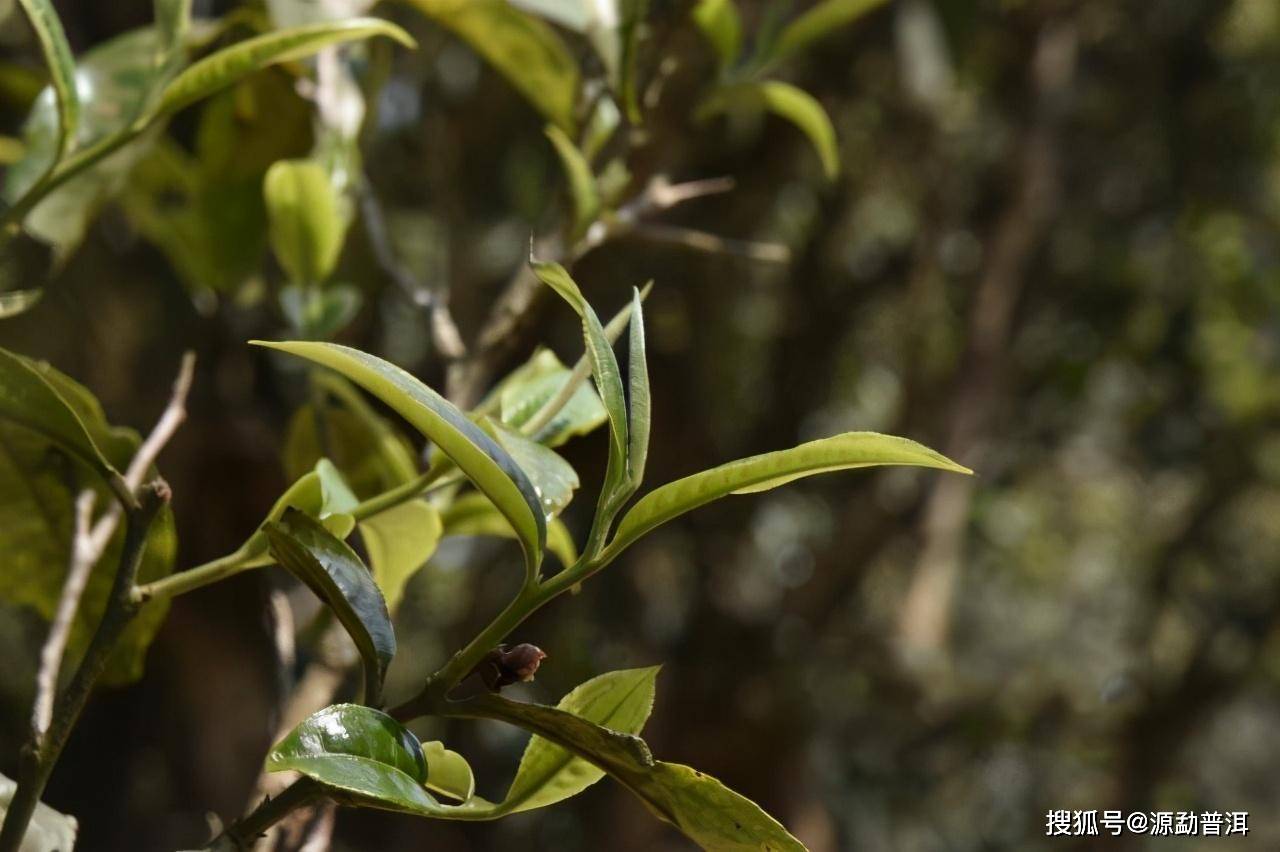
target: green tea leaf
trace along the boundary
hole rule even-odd
[[[542,737],[534,736],[529,741],[514,779],[505,797],[495,810],[496,814],[516,813],[550,805],[578,794],[605,776],[603,770]],[[630,734],[639,734],[652,709],[658,667],[612,672],[598,676],[578,686],[559,702],[558,709],[614,731]]]
[[[388,608],[393,614],[402,598],[405,584],[427,561],[434,552],[443,533],[443,524],[439,513],[435,507],[421,500],[411,500],[359,522],[360,535],[365,546],[374,580],[384,596]]]
[[[839,153],[834,128],[828,115],[820,103],[805,91],[789,84],[778,81],[762,81],[733,84],[717,90],[699,107],[698,115],[704,117],[739,108],[767,110],[789,121],[806,135],[820,158],[826,178],[833,181],[839,172]]]
[[[407,3],[459,36],[506,78],[547,119],[570,135],[575,127],[574,110],[579,88],[579,69],[572,55],[560,37],[547,25],[521,12],[504,0],[406,0]]]
[[[610,424],[610,450],[592,538],[605,532],[613,513],[629,494],[625,489],[628,445],[628,429],[625,396],[616,357],[597,316],[565,269],[559,264],[533,261],[532,266],[539,279],[556,291],[582,318],[584,340],[591,365],[593,378],[604,404]]]
[[[548,520],[559,515],[572,499],[573,493],[579,485],[579,479],[572,466],[552,450],[487,418],[486,426],[494,437],[507,451],[528,477],[538,495],[543,512]]]
[[[158,61],[163,64],[174,62],[182,53],[184,42],[191,23],[191,12],[192,0],[154,0],[154,18],[160,38],[160,54]]]
[[[80,112],[80,103],[75,76],[75,61],[52,0],[19,0],[22,7],[36,34],[41,46],[57,105],[58,121],[57,140],[54,146],[55,153],[52,162],[63,159],[71,150],[76,141]]]
[[[277,258],[294,283],[306,285],[319,283],[327,279],[337,261],[345,237],[345,224],[339,210],[339,200],[326,168],[314,159],[281,160],[270,167],[265,176],[263,190],[268,215],[270,240]]]
[[[524,728],[605,771],[639,797],[655,815],[667,821],[704,849],[720,852],[758,852],[765,849],[780,852],[804,852],[804,846],[754,803],[731,790],[712,777],[685,766],[655,761],[644,741],[635,736],[614,731],[560,709],[515,702],[498,695],[481,695],[458,704],[456,714],[504,721]]]
[[[25,312],[38,303],[44,291],[36,288],[28,290],[17,290],[0,293],[0,319],[11,317]]]
[[[383,35],[409,48],[417,47],[412,38],[399,27],[387,21],[374,18],[353,18],[345,20],[319,23],[270,32],[238,43],[217,52],[189,66],[168,84],[153,111],[155,118],[171,114],[254,72],[273,65],[307,57],[325,47]]]
[[[472,492],[457,497],[441,512],[445,536],[491,536],[515,539],[515,534],[506,518],[498,512],[484,495]],[[563,566],[570,566],[578,560],[578,552],[571,533],[561,520],[555,518],[547,522],[547,550],[558,558]]]
[[[686,512],[730,494],[768,490],[799,478],[820,473],[880,465],[910,465],[966,473],[972,471],[909,439],[869,432],[850,432],[805,443],[793,448],[745,458],[668,483],[645,495],[624,515],[606,552],[615,555],[637,539],[658,526]]]
[[[847,25],[884,4],[888,0],[823,0],[812,7],[784,28],[772,45],[765,59],[765,64],[771,64],[793,57],[815,41],[829,34],[839,27]]]
[[[339,704],[322,709],[302,722],[267,754],[266,769],[271,772],[294,770],[308,776],[335,790],[348,792],[369,800],[372,805],[389,804],[394,809],[437,808],[438,804],[422,786],[429,773],[420,743],[414,735],[388,715],[373,708],[351,704]]]
[[[572,375],[572,371],[561,363],[552,351],[541,349],[520,368],[512,373],[497,389],[501,421],[509,427],[520,429],[550,400],[558,394]],[[552,420],[530,437],[546,446],[557,447],[573,437],[589,433],[608,420],[608,416],[599,397],[589,382],[582,382]]]
[[[583,236],[599,214],[601,207],[601,201],[590,166],[582,153],[568,136],[555,125],[548,125],[545,131],[557,153],[566,176],[573,205],[573,215],[569,235],[570,241],[574,242]]]
[[[422,743],[422,749],[427,765],[427,775],[424,784],[430,791],[464,802],[474,797],[475,787],[474,775],[467,761],[457,752],[448,749],[440,741]]]
[[[311,342],[253,342],[258,345],[290,353],[332,368],[379,398],[422,432],[487,496],[511,524],[525,553],[527,575],[536,577],[546,536],[544,517],[537,494],[527,477],[506,451],[447,400],[403,370],[374,356],[336,344]]]
[[[259,567],[271,564],[265,528],[270,522],[279,520],[288,508],[294,508],[320,521],[327,530],[340,539],[347,538],[356,523],[349,513],[356,503],[354,495],[337,469],[326,459],[320,459],[313,469],[297,479],[277,500],[263,522],[237,552],[244,568]]]
[[[387,605],[371,574],[351,548],[331,534],[318,522],[298,509],[286,509],[280,520],[268,523],[265,529],[272,554],[281,565],[300,579],[327,604],[350,635],[364,662],[365,678],[364,701],[371,706],[380,703],[382,683],[387,668],[395,654],[396,644]]]
[[[641,296],[639,289],[634,289],[630,325],[629,350],[629,450],[627,459],[628,479],[633,492],[643,480],[649,444],[651,419],[651,403]]]
[[[363,293],[353,285],[329,283],[323,289],[312,286],[290,285],[281,290],[279,300],[283,311],[291,327],[304,335],[321,339],[332,338],[345,328],[357,315],[363,303]],[[340,239],[336,247],[340,250],[342,243]]]
[[[722,72],[734,64],[737,60],[741,52],[742,31],[740,18],[734,0],[699,0],[691,13],[694,22],[716,52],[719,67]]]

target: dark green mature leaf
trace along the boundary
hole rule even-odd
[[[520,368],[512,373],[497,390],[501,421],[511,428],[522,429],[545,404],[556,396],[570,379],[572,372],[549,350],[541,349]],[[599,397],[588,382],[582,382],[556,416],[530,437],[546,446],[557,447],[573,437],[589,433],[607,420],[607,414]]]
[[[345,20],[319,23],[270,32],[241,42],[219,51],[191,65],[168,84],[154,110],[157,117],[171,114],[254,72],[272,65],[308,57],[325,47],[378,36],[386,36],[409,48],[417,47],[415,41],[399,27],[385,20],[374,18],[354,18]]]
[[[506,451],[447,400],[403,370],[374,356],[336,344],[311,342],[275,342],[253,341],[257,344],[290,353],[334,369],[379,398],[422,432],[487,496],[512,525],[524,550],[528,576],[536,576],[546,538],[545,522],[539,499],[527,477]]]
[[[80,105],[75,76],[75,61],[52,0],[19,0],[38,38],[50,76],[51,85],[57,105],[58,120],[57,141],[54,146],[53,162],[64,158],[70,151],[76,139],[80,113]]]
[[[155,61],[158,51],[158,35],[153,27],[131,31],[101,44],[82,56],[75,72],[77,90],[94,93],[82,105],[75,143],[81,149],[125,129],[139,115],[155,85],[162,80],[166,70]],[[29,233],[54,246],[62,259],[79,243],[94,212],[105,198],[117,190],[152,140],[144,137],[121,149],[52,192],[28,214],[23,224]],[[13,203],[29,190],[56,161],[59,120],[54,89],[48,86],[36,99],[23,130],[27,154],[5,175],[4,198]]]
[[[629,350],[629,397],[628,402],[629,424],[629,450],[627,459],[628,479],[633,490],[639,487],[643,479],[649,445],[651,418],[651,400],[641,296],[639,289],[634,289],[630,325]]]
[[[566,270],[560,264],[532,261],[532,268],[539,279],[556,291],[582,318],[584,340],[591,364],[593,377],[605,407],[610,422],[610,451],[596,519],[597,525],[607,525],[612,514],[629,493],[625,491],[628,444],[628,429],[625,396],[616,357],[598,317]],[[592,532],[603,532],[603,526],[597,526]]]
[[[66,446],[65,441],[87,442],[104,455],[104,462],[113,467],[126,467],[141,442],[133,431],[109,426],[99,404],[86,389],[48,365],[30,361],[0,350],[0,407],[53,404],[54,418],[39,429],[0,411],[0,549],[6,554],[4,570],[0,570],[0,598],[29,607],[45,619],[53,618],[68,566],[74,525],[74,500],[82,488],[93,488],[101,511],[115,498],[92,463]],[[79,659],[104,612],[125,534],[121,527],[108,544],[85,589],[68,644],[68,669]],[[167,602],[159,602],[140,611],[127,627],[103,677],[106,683],[123,683],[141,677],[145,651],[167,613]],[[152,525],[138,576],[143,583],[162,578],[172,570],[176,544],[171,511],[166,507]],[[30,373],[13,372],[15,363]]]
[[[367,800],[374,806],[390,804],[393,809],[430,810],[441,807],[422,785],[429,773],[421,746],[416,737],[388,715],[372,708],[351,704],[339,704],[322,709],[302,722],[267,754],[266,769],[272,772],[293,770],[308,776],[335,790],[353,794]]]
[[[498,70],[545,117],[570,135],[575,127],[574,111],[579,85],[579,69],[572,55],[560,37],[547,25],[521,12],[504,0],[405,0],[409,4],[456,34]]]
[[[730,494],[768,490],[805,476],[848,469],[885,465],[902,465],[926,467],[968,474],[970,470],[911,440],[870,432],[851,432],[805,443],[793,448],[745,458],[668,483],[645,495],[624,515],[606,552],[614,555],[654,528],[686,512]]]
[[[570,242],[580,239],[601,211],[601,199],[590,166],[583,154],[566,134],[555,125],[548,125],[545,131],[557,153],[566,176],[573,205],[573,215],[569,234]]]
[[[812,7],[783,29],[765,57],[765,63],[769,64],[791,58],[806,48],[813,42],[829,34],[837,28],[850,24],[865,14],[885,4],[888,0],[823,0]]]
[[[515,777],[504,798],[495,809],[495,815],[520,812],[550,805],[578,794],[605,776],[603,770],[540,736],[533,736],[527,746]],[[639,734],[652,709],[658,667],[611,672],[598,676],[576,687],[559,702],[558,709],[612,730],[627,734]]]
[[[464,802],[474,797],[475,787],[474,775],[467,761],[457,752],[447,749],[442,742],[433,741],[422,744],[423,753],[427,763],[427,776],[423,784],[431,791]]]
[[[61,391],[67,387],[62,377],[46,365],[41,365],[0,348],[0,418],[38,433],[46,439],[81,460],[104,477],[119,475],[83,421],[75,396],[69,399]],[[101,435],[107,429],[103,420]]]
[[[539,498],[542,509],[548,521],[559,515],[572,499],[573,493],[579,485],[579,479],[572,466],[554,451],[490,419],[486,419],[486,427],[527,475]]]
[[[722,852],[758,852],[764,850],[803,852],[804,846],[758,806],[707,775],[685,766],[655,761],[644,741],[633,735],[616,732],[559,709],[511,701],[498,695],[482,695],[459,704],[458,714],[502,720],[531,731],[604,770],[641,799],[654,814],[667,821],[704,849]]]
[[[772,112],[792,123],[807,136],[820,158],[826,178],[833,181],[839,170],[839,153],[834,129],[830,119],[822,105],[805,91],[789,84],[778,81],[762,81],[738,83],[718,89],[699,107],[698,114],[703,117],[735,109],[762,109]]]
[[[508,521],[483,494],[471,492],[457,497],[441,512],[445,536],[492,536],[512,539],[516,537]],[[547,550],[558,558],[565,567],[577,562],[578,552],[571,533],[560,519],[554,518],[547,523]]]
[[[364,662],[365,674],[365,702],[374,706],[380,702],[383,677],[396,651],[396,643],[387,605],[370,572],[351,548],[335,537],[318,522],[299,510],[291,508],[285,511],[280,520],[268,523],[265,528],[272,554],[282,566],[307,584],[330,608],[351,636]]]
[[[718,65],[722,72],[735,63],[741,52],[742,31],[740,18],[734,0],[699,0],[692,11],[693,21],[715,50],[718,60]]]
[[[306,285],[323,282],[331,273],[340,253],[345,235],[345,223],[339,211],[340,202],[327,170],[321,163],[308,159],[277,161],[266,173],[263,189],[269,221],[269,235],[274,252],[281,265],[294,283]]]
[[[427,561],[435,551],[443,534],[443,523],[437,508],[423,501],[412,500],[379,513],[359,523],[360,534],[365,546],[374,580],[384,596],[388,609],[394,613],[402,597],[406,583]]]
[[[38,303],[44,290],[34,289],[28,290],[17,290],[0,293],[0,319],[18,315],[25,312]]]

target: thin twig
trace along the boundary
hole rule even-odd
[[[652,241],[672,244],[707,253],[733,255],[760,262],[787,264],[791,258],[789,247],[778,243],[752,241],[721,237],[701,230],[663,223],[642,223],[635,226],[631,232],[634,236]]]

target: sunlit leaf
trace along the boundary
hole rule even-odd
[[[652,529],[686,512],[730,494],[767,490],[805,476],[848,469],[885,465],[909,465],[966,473],[972,471],[909,439],[869,432],[851,432],[806,443],[793,448],[745,458],[663,485],[641,498],[622,518],[606,553],[615,554]]]
[[[546,403],[555,397],[569,380],[572,371],[561,363],[554,353],[544,349],[538,351],[526,364],[512,374],[498,389],[501,422],[513,428],[522,429]],[[552,447],[559,446],[571,438],[589,433],[607,421],[607,414],[599,397],[589,382],[582,382],[553,419],[531,436],[540,443]]]
[[[18,315],[25,312],[36,305],[43,294],[43,290],[33,289],[31,290],[17,290],[0,293],[0,319]]]
[[[440,741],[422,743],[422,749],[427,765],[427,775],[424,784],[430,791],[463,802],[469,800],[474,796],[475,788],[474,775],[467,761],[457,752],[448,749]]]
[[[353,550],[326,530],[320,523],[299,510],[290,508],[285,511],[280,520],[268,523],[265,528],[272,554],[281,566],[300,579],[325,602],[351,637],[364,662],[365,676],[365,702],[372,705],[380,703],[382,683],[387,668],[396,653],[396,643],[387,605],[371,574]]]
[[[742,35],[740,18],[734,0],[698,0],[691,13],[695,23],[716,52],[720,69],[728,69],[740,56]]]
[[[75,78],[75,61],[52,0],[19,0],[22,7],[40,43],[57,107],[58,118],[57,141],[54,146],[54,161],[64,158],[75,144],[80,114],[80,101]]]
[[[485,496],[477,493],[468,493],[455,498],[441,513],[445,536],[491,536],[515,539],[515,534],[506,518],[499,513]],[[555,518],[547,522],[547,550],[558,558],[563,566],[570,566],[578,560],[578,552],[571,533],[561,520]]]
[[[628,406],[629,428],[629,448],[627,460],[628,478],[632,489],[638,488],[643,479],[649,445],[651,418],[651,402],[641,295],[636,288],[633,292],[632,312],[630,320],[629,351],[629,387]]]
[[[277,258],[293,282],[304,285],[320,283],[328,278],[338,258],[345,237],[345,224],[339,210],[339,200],[326,168],[314,160],[281,160],[270,167],[265,176],[263,190],[268,215],[270,241]],[[301,327],[309,329],[314,322]]]
[[[416,427],[487,496],[512,525],[524,550],[528,575],[536,576],[545,540],[545,522],[539,499],[527,477],[506,451],[447,400],[403,370],[374,356],[337,344],[310,342],[254,342],[258,344],[305,358],[335,370],[376,396]]]
[[[297,479],[277,500],[260,526],[237,552],[244,567],[259,567],[271,563],[265,530],[266,524],[280,519],[288,508],[294,508],[321,521],[327,530],[339,538],[345,538],[354,529],[355,521],[349,513],[356,503],[354,495],[338,470],[326,459],[320,459],[313,469]]]
[[[571,135],[575,126],[574,112],[579,83],[579,70],[576,62],[561,38],[547,25],[521,12],[505,0],[404,0],[409,4],[459,36],[496,69],[546,118]]]
[[[548,519],[558,516],[571,501],[574,493],[580,482],[572,466],[554,451],[490,419],[485,423],[495,438],[507,451],[528,477],[538,495],[543,512]]]
[[[318,23],[270,32],[227,47],[193,64],[178,75],[166,86],[154,112],[157,116],[167,115],[182,109],[251,73],[273,65],[307,57],[325,47],[378,36],[388,37],[407,47],[416,47],[414,40],[399,27],[385,20],[373,18],[354,18],[346,20]]]
[[[887,2],[887,0],[823,0],[813,6],[784,28],[772,45],[765,59],[766,63],[778,62],[792,57],[806,48],[815,41],[850,23]]]
[[[419,500],[411,500],[359,522],[360,534],[366,550],[374,580],[382,592],[389,610],[394,613],[402,597],[406,583],[427,561],[434,552],[443,533],[443,525],[439,513],[434,506]]]
[[[822,105],[805,91],[789,84],[772,81],[738,83],[717,89],[700,107],[698,113],[702,117],[736,109],[763,109],[782,117],[800,129],[809,139],[821,161],[826,179],[833,180],[839,172],[839,153],[834,129],[830,119]]]
[[[546,133],[557,153],[566,176],[573,205],[573,214],[569,240],[575,241],[581,237],[599,214],[601,206],[600,197],[589,164],[570,138],[554,125],[547,125]]]

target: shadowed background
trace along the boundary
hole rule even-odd
[[[1024,2],[901,0],[825,40],[785,71],[832,113],[844,169],[828,186],[804,137],[782,121],[696,123],[688,116],[713,60],[677,2],[654,2],[655,36],[676,59],[633,170],[682,180],[731,175],[737,188],[672,210],[661,222],[789,248],[787,264],[749,259],[734,241],[704,252],[654,232],[605,243],[573,270],[601,314],[613,314],[646,279],[654,418],[647,482],[656,484],[729,460],[851,428],[909,435],[979,471],[973,479],[899,470],[842,473],[719,503],[662,528],[589,584],[538,613],[515,634],[550,655],[523,697],[549,702],[603,670],[663,663],[646,738],[660,757],[697,766],[762,804],[814,850],[952,850],[1065,848],[1044,838],[1047,809],[1251,811],[1250,849],[1279,843],[1280,513],[1280,10],[1270,1]],[[0,346],[47,359],[94,390],[113,421],[146,429],[164,405],[182,349],[199,353],[191,416],[160,461],[174,496],[182,568],[231,551],[252,530],[286,484],[279,460],[284,423],[303,397],[298,382],[245,340],[282,334],[273,268],[227,292],[196,292],[109,206],[31,312],[0,324]],[[64,755],[45,800],[80,819],[83,849],[189,848],[206,840],[205,812],[231,817],[246,805],[290,674],[278,670],[266,591],[289,584],[279,571],[257,571],[177,599],[138,684],[98,694]],[[401,8],[379,8],[421,39],[417,53],[398,52],[364,159],[398,250],[431,287],[445,287],[466,340],[561,204],[562,177],[537,115],[461,43]],[[684,849],[686,844],[608,779],[566,804],[487,825],[444,824],[373,812],[339,812],[334,849]],[[401,647],[387,686],[394,704],[489,619],[519,581],[516,545],[487,540],[452,541],[411,584],[398,624]],[[445,374],[422,312],[389,283],[357,227],[335,276],[366,291],[366,306],[341,341],[385,356],[439,387]],[[11,774],[27,716],[42,624],[26,610],[0,610],[0,770]],[[523,749],[524,735],[486,722],[429,728],[472,761],[481,794],[499,795]],[[57,3],[78,52],[150,19],[150,3]],[[583,537],[607,448],[600,432],[563,448],[584,482],[565,519]],[[548,303],[507,368],[545,341],[568,362],[581,352],[576,319]],[[306,110],[278,76],[277,157],[308,149]],[[6,66],[38,67],[38,54],[18,14],[0,24]],[[19,86],[2,92],[4,132],[16,134],[26,107]],[[1161,849],[1215,848],[1225,840],[1149,840]],[[749,33],[773,3],[741,3]],[[32,249],[21,274],[43,276],[49,262]],[[1133,836],[1107,846],[1145,848]]]

